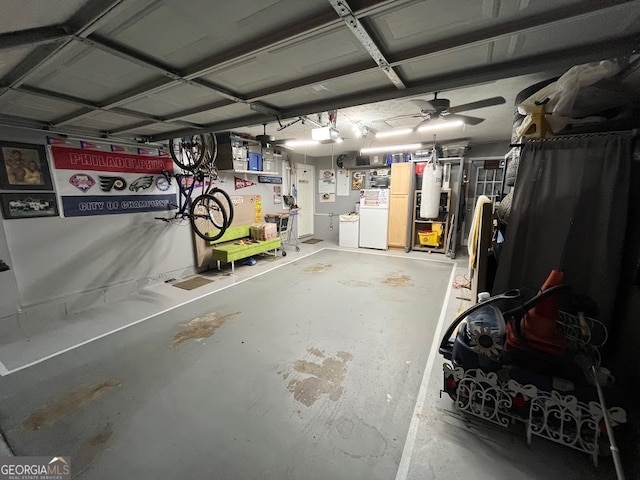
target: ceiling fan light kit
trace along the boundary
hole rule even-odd
[[[416,126],[415,131],[420,132],[441,130],[453,128],[462,126],[465,124],[463,120],[450,120],[452,121],[445,120],[438,123],[434,123],[428,120]]]

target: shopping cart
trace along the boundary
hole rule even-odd
[[[282,247],[281,245],[282,256],[286,256],[286,251],[285,246],[290,246],[295,247],[297,253],[300,251],[298,239],[296,231],[296,225],[295,218],[298,214],[298,209],[291,209],[291,211],[279,213],[269,213],[265,214],[265,221],[269,223],[277,223],[277,230],[280,236]]]

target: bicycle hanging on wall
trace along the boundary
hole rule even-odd
[[[214,185],[214,181],[219,178],[215,164],[217,153],[217,141],[214,133],[207,133],[178,138],[170,140],[170,152],[174,162],[183,172],[177,173],[164,170],[163,174],[169,183],[175,178],[180,193],[174,216],[169,218],[155,217],[166,222],[175,222],[189,219],[193,230],[199,237],[207,241],[214,241],[222,237],[233,220],[233,204],[229,195],[223,190]],[[192,198],[196,189],[200,189],[200,194]]]

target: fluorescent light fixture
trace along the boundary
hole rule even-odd
[[[445,121],[437,123],[432,123],[430,122],[416,128],[416,132],[420,132],[438,130],[452,128],[464,125],[464,122],[461,120],[452,120],[450,121]]]
[[[286,141],[284,145],[288,147],[294,147],[311,146],[320,144],[320,142],[315,140],[289,140],[291,141]]]
[[[415,143],[413,144],[409,144],[397,145],[374,147],[364,148],[360,150],[360,154],[383,152],[399,152],[414,151],[424,147],[421,143]]]
[[[400,129],[396,129],[383,132],[379,132],[375,134],[376,138],[384,138],[409,134],[413,132],[413,128],[404,128]]]

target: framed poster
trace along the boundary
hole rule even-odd
[[[45,147],[41,145],[26,144],[7,142],[0,142],[0,190],[53,190],[53,186],[46,155]]]
[[[325,169],[320,172],[319,184],[318,191],[319,194],[335,194],[336,190],[336,184],[335,171],[332,169]]]
[[[365,183],[365,177],[366,173],[363,171],[352,171],[352,176],[351,189],[352,191],[356,190],[360,190],[364,189]]]
[[[59,216],[55,192],[32,192],[30,193],[5,193],[0,195],[0,201],[2,205],[2,211],[5,219],[14,219]]]

